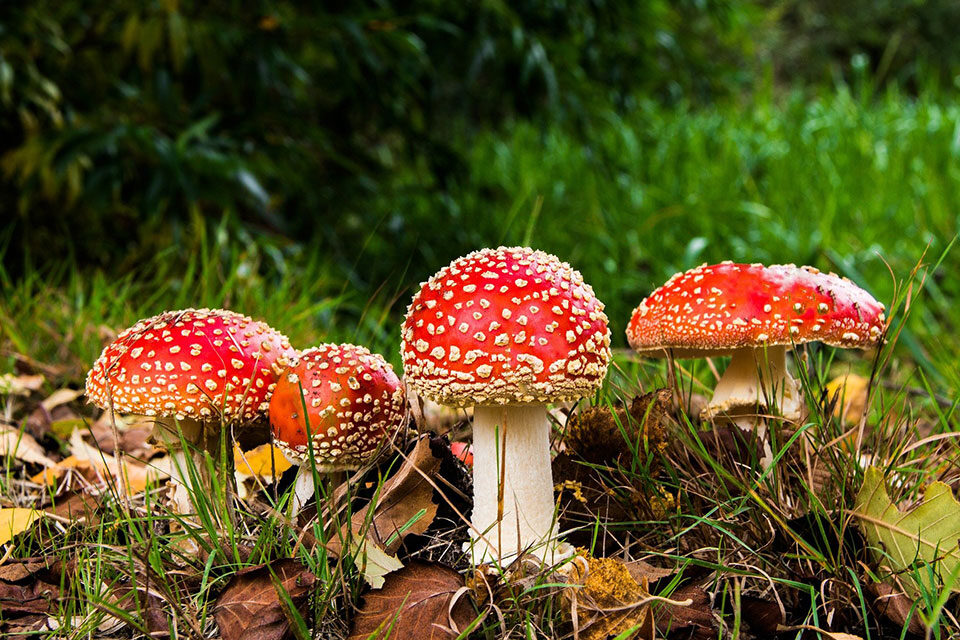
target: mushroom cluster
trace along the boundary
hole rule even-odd
[[[556,557],[554,505],[547,404],[575,400],[597,391],[604,379],[610,357],[610,334],[603,306],[579,273],[553,255],[523,247],[479,250],[454,261],[420,286],[409,307],[402,331],[402,354],[405,380],[416,393],[441,404],[459,407],[474,406],[473,439],[474,470],[473,561],[500,560],[532,552],[545,559]]]
[[[103,409],[156,417],[156,435],[184,462],[183,439],[203,457],[229,443],[233,429],[268,423],[283,454],[300,467],[291,502],[296,513],[313,492],[313,471],[338,474],[369,464],[401,429],[407,416],[405,390],[450,407],[473,407],[474,502],[470,550],[474,563],[508,560],[529,553],[551,563],[568,552],[557,541],[548,405],[589,397],[601,387],[611,358],[609,323],[602,304],[577,270],[553,255],[521,246],[477,250],[450,263],[421,285],[409,305],[402,329],[403,382],[383,357],[352,344],[325,344],[297,353],[283,335],[263,323],[227,310],[193,309],[164,313],[138,322],[107,346],[88,374],[87,396]],[[849,280],[808,267],[725,263],[701,266],[676,275],[642,301],[631,317],[625,334],[634,350],[649,356],[702,357],[730,354],[731,360],[702,416],[706,420],[730,420],[747,429],[758,425],[763,411],[796,421],[802,412],[801,392],[786,367],[786,351],[801,343],[818,340],[833,346],[864,348],[882,343],[886,323],[883,305]],[[190,505],[181,468],[174,475],[181,509]],[[201,474],[207,470],[206,458],[196,460]]]

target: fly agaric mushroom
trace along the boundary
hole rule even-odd
[[[721,263],[716,265],[704,265],[676,275],[641,302],[633,314],[626,332],[630,345],[638,352],[654,356],[701,357],[728,355],[733,356],[702,416],[705,420],[723,416],[748,429],[756,421],[760,407],[771,409],[774,401],[783,419],[798,420],[802,396],[795,380],[787,372],[785,353],[794,345],[817,340],[841,348],[865,348],[879,344],[885,328],[884,306],[848,279],[807,266]]]
[[[600,388],[610,359],[610,336],[603,305],[577,271],[550,254],[522,247],[478,250],[451,263],[423,284],[411,302],[403,327],[402,353],[405,378],[416,393],[441,404],[458,407],[474,406],[473,437],[474,470],[473,559],[477,562],[506,558],[529,551],[548,561],[555,557],[554,505],[547,403],[574,401]]]
[[[263,419],[280,370],[295,353],[287,338],[264,323],[231,311],[204,309],[185,309],[161,314],[141,321],[124,331],[106,347],[89,372],[86,381],[86,396],[97,406],[120,413],[155,417],[154,437],[162,441],[176,458],[172,476],[176,489],[174,500],[183,513],[190,509],[189,495],[183,482],[184,458],[177,427],[187,441],[197,446],[200,457],[196,464],[204,482],[209,484],[203,452],[210,452],[217,459],[222,437],[226,439],[228,459],[233,460],[229,427],[249,425]]]
[[[312,442],[314,463],[318,471],[338,473],[358,468],[373,459],[405,421],[405,395],[401,383],[390,364],[381,356],[362,347],[349,344],[324,344],[301,352],[297,360],[282,374],[270,403],[269,415],[276,443],[290,462],[299,466],[293,497],[293,509],[296,514],[314,491],[308,444]]]

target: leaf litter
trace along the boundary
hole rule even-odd
[[[497,608],[502,616],[516,599],[517,589],[571,604],[571,591],[577,591],[575,616],[554,630],[588,640],[613,634],[654,637],[712,638],[724,634],[729,621],[713,602],[725,580],[724,571],[686,568],[666,569],[628,559],[655,536],[619,525],[647,519],[669,523],[680,501],[693,498],[694,484],[670,484],[666,489],[637,484],[627,466],[635,461],[627,450],[644,452],[650,477],[669,478],[662,461],[677,465],[675,437],[681,422],[667,390],[657,390],[621,405],[586,408],[570,415],[554,413],[568,436],[558,443],[557,487],[568,518],[574,503],[602,529],[597,558],[584,559],[587,571],[564,579],[517,567],[496,578],[483,595],[467,590],[463,576],[466,565],[457,543],[441,539],[451,531],[448,520],[455,518],[440,467],[451,462],[437,453],[437,439],[421,438],[382,485],[376,502],[364,506],[370,492],[351,497],[361,505],[348,524],[351,550],[362,574],[383,589],[370,589],[340,603],[359,606],[353,614],[341,614],[353,621],[352,635],[375,630],[396,617],[390,638],[454,637],[479,614],[469,595],[475,595],[485,615]],[[0,439],[10,456],[24,463],[38,484],[50,484],[33,503],[24,495],[2,509],[24,509],[17,519],[27,530],[46,512],[67,521],[83,517],[86,525],[96,525],[119,471],[126,475],[131,493],[138,494],[163,479],[162,474],[138,480],[141,469],[164,466],[158,451],[148,441],[149,421],[117,417],[117,431],[106,414],[91,424],[72,410],[76,392],[64,387],[33,406],[28,432],[4,426],[17,440]],[[320,583],[304,565],[283,557],[226,575],[212,611],[223,638],[289,637],[299,624],[298,617],[310,618],[307,605]],[[912,567],[898,569],[874,555],[875,563],[892,575],[866,584],[870,608],[910,634],[924,632],[912,590],[902,587]],[[739,597],[748,637],[766,637],[790,629],[836,638],[853,638],[850,634],[806,627],[790,615],[797,603],[774,604],[770,589],[757,588]],[[145,617],[144,628],[159,638],[169,631],[171,599],[136,588],[113,585],[110,597],[121,607],[131,607]],[[284,472],[268,445],[238,456],[238,479],[254,501],[261,488]],[[19,583],[26,606],[42,609],[41,600],[29,595],[54,596],[62,581],[54,581],[48,565],[23,565]],[[696,555],[723,539],[701,526],[685,530],[676,548],[650,551],[707,560],[711,554]],[[841,396],[833,392],[835,417],[848,424],[862,416],[855,379],[846,378]],[[39,629],[57,622],[46,610],[17,613],[18,628],[6,617],[0,630]],[[26,407],[46,380],[38,376],[17,383],[18,402]],[[463,414],[430,414],[441,430],[463,430]],[[753,444],[732,433],[733,449],[723,463],[733,465]],[[752,522],[729,520],[744,540],[763,540],[767,531],[751,532]],[[942,577],[951,565],[949,552],[932,564]],[[442,562],[415,559],[433,554],[440,543],[445,545]],[[100,628],[115,631],[124,623],[107,615]],[[413,615],[421,624],[404,626],[397,611]],[[717,486],[737,486],[715,469]],[[567,586],[545,588],[542,581],[558,580]],[[668,593],[671,601],[656,600],[650,593]],[[12,559],[0,564],[0,571],[21,561]],[[717,444],[719,454],[732,445],[724,440]],[[815,572],[790,577],[812,581]],[[416,578],[428,577],[423,586],[414,588]],[[52,506],[42,497],[54,490]],[[333,544],[331,558],[344,553]],[[460,512],[467,513],[470,505],[458,503]],[[588,583],[608,588],[590,591]],[[696,471],[685,466],[684,479]],[[412,599],[419,609],[405,609]],[[49,445],[64,442],[60,452]],[[114,452],[122,454],[118,470]],[[787,455],[785,464],[797,463]]]

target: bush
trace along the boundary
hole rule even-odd
[[[399,174],[435,194],[466,174],[462,151],[450,141],[514,118],[539,118],[588,130],[602,105],[627,105],[636,93],[671,98],[694,95],[704,98],[736,88],[749,13],[743,3],[708,0],[633,2],[612,0],[451,3],[428,0],[326,3],[321,9],[281,2],[268,11],[250,3],[116,0],[93,5],[79,0],[40,0],[0,5],[3,44],[0,60],[0,208],[16,223],[8,233],[7,260],[18,264],[26,253],[36,260],[73,252],[78,262],[120,268],[176,240],[189,242],[189,216],[229,214],[258,230],[300,239],[312,238],[350,269],[355,251],[383,215],[367,205],[390,194]]]

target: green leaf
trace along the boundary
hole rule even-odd
[[[866,470],[863,485],[857,498],[854,514],[865,533],[879,564],[886,565],[895,572],[899,573],[905,587],[916,596],[922,591],[935,592],[941,588],[942,578],[955,574],[960,566],[960,505],[947,484],[935,481],[926,488],[922,503],[911,510],[904,512],[891,502],[884,484],[884,475],[881,469],[871,466]],[[947,586],[953,591],[960,591],[960,585],[951,581]]]

